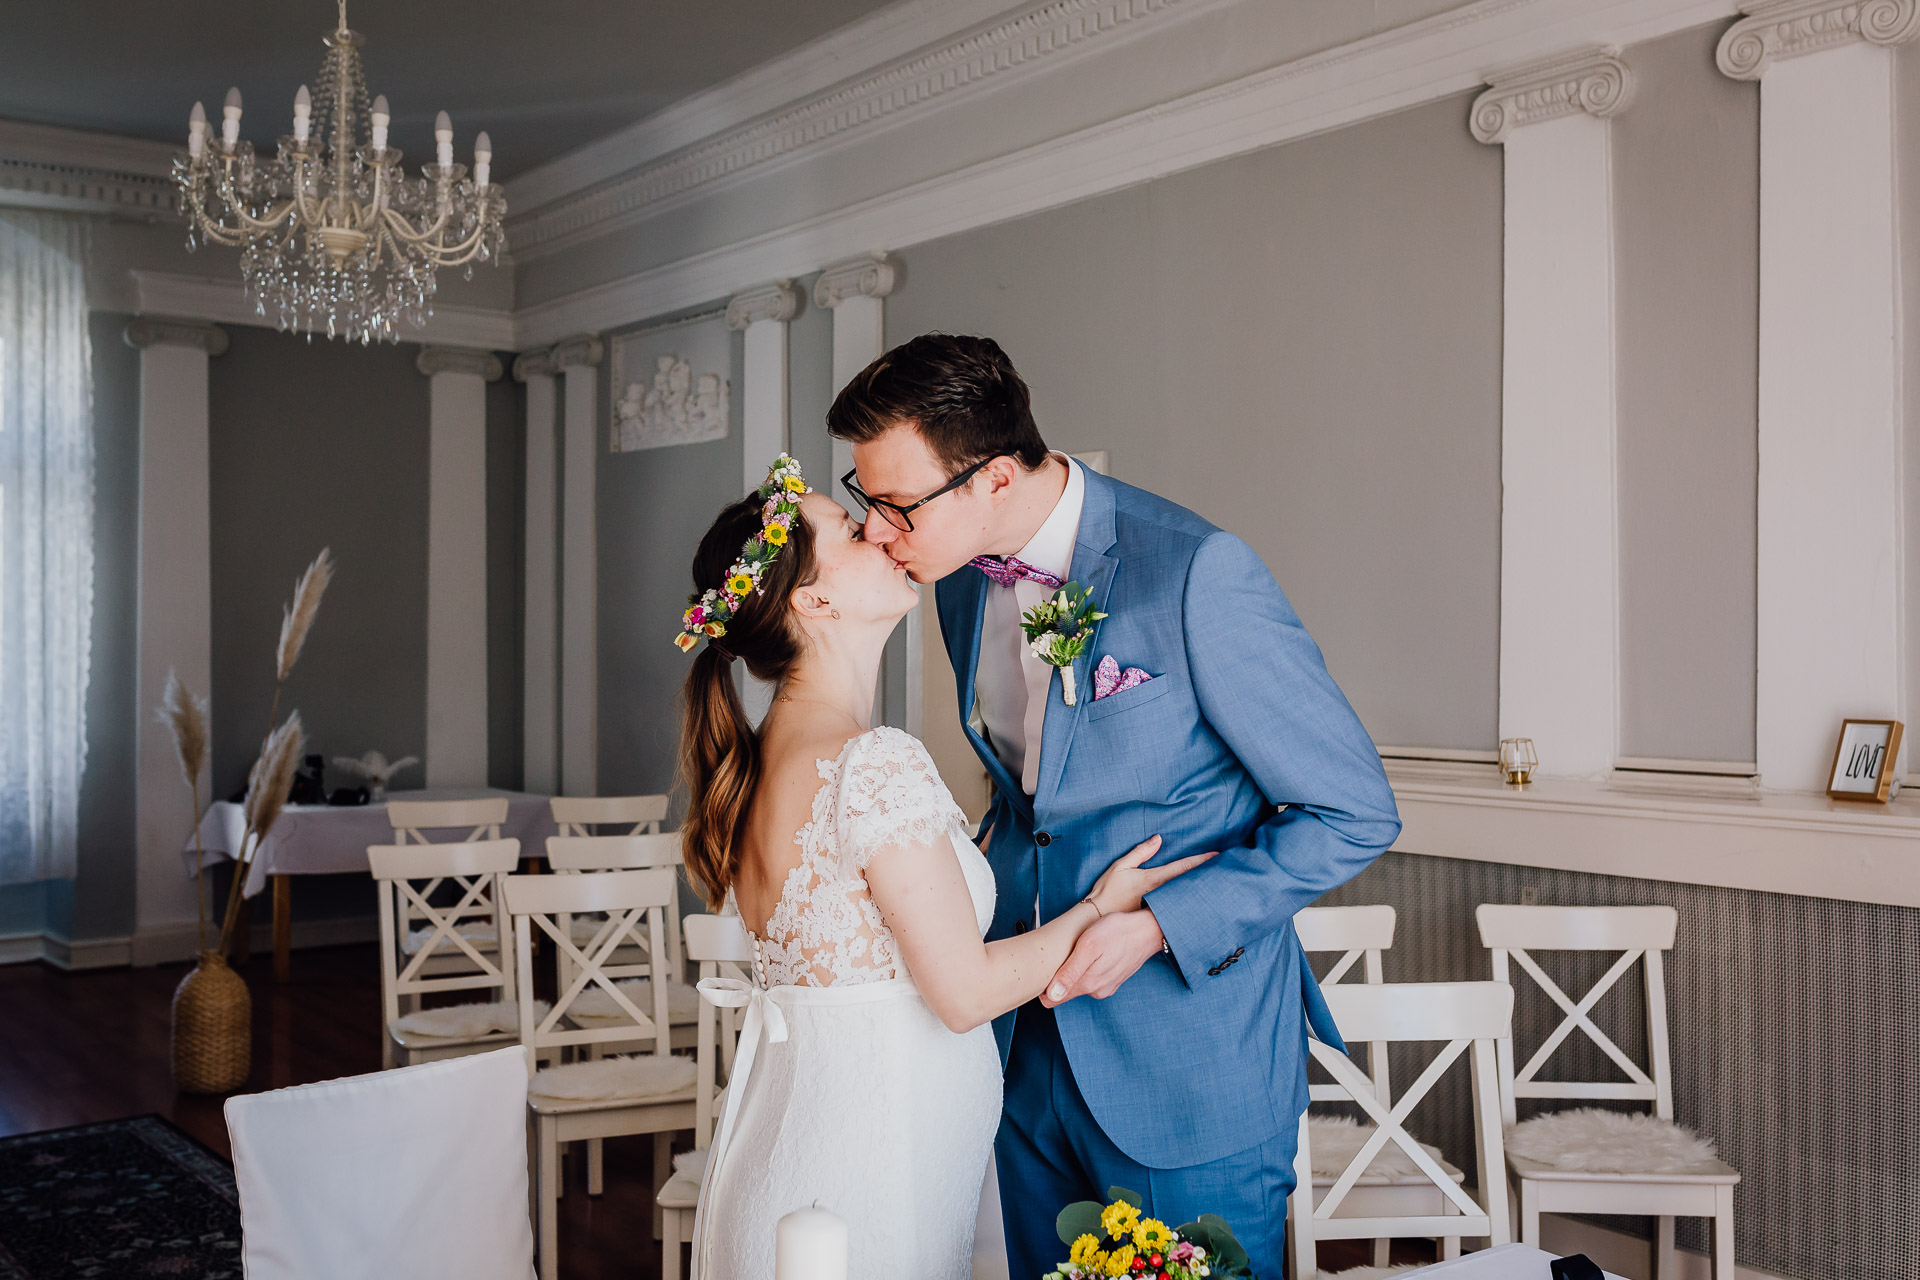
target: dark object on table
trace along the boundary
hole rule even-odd
[[[1552,1260],[1550,1266],[1552,1280],[1604,1280],[1604,1272],[1584,1254],[1576,1254]]]
[[[370,794],[366,786],[347,788],[337,788],[328,796],[326,803],[331,806],[345,807],[364,806],[370,802]]]
[[[296,773],[290,789],[288,803],[296,805],[319,805],[327,803],[324,784],[325,757],[320,754],[310,754],[304,757],[304,764]]]

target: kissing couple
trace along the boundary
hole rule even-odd
[[[813,1203],[848,1220],[851,1280],[961,1280],[969,1275],[984,1172],[993,1152],[1012,1280],[1039,1280],[1062,1260],[1055,1215],[1116,1185],[1139,1192],[1141,1215],[1175,1225],[1213,1213],[1230,1223],[1256,1274],[1278,1278],[1299,1119],[1307,1103],[1306,1034],[1341,1045],[1291,923],[1295,912],[1363,870],[1399,834],[1398,814],[1375,748],[1271,574],[1247,544],[1173,502],[1098,474],[1043,443],[1025,383],[992,339],[930,334],[895,347],[850,381],[827,415],[831,434],[852,444],[857,516],[810,486],[784,454],[761,490],[724,508],[700,542],[679,646],[691,652],[680,755],[692,802],[682,830],[685,866],[710,906],[738,914],[753,942],[752,990],[724,992],[750,1008],[699,1200],[692,1280],[765,1280],[774,1274],[775,1221]],[[884,646],[919,596],[909,581],[932,585],[968,738],[991,778],[993,798],[976,840],[923,744],[895,727],[869,727]],[[743,711],[733,662],[777,690],[757,729]]]

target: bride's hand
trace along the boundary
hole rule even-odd
[[[1215,853],[1197,854],[1152,868],[1145,868],[1141,865],[1160,850],[1163,839],[1156,834],[1117,860],[1101,875],[1088,896],[1102,915],[1132,911],[1140,908],[1145,895],[1176,877],[1216,857]]]

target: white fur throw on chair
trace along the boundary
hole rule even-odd
[[[1316,1179],[1331,1182],[1341,1175],[1375,1131],[1375,1126],[1361,1123],[1349,1116],[1313,1116],[1308,1119],[1313,1174]],[[1389,1141],[1374,1157],[1364,1176],[1371,1178],[1392,1178],[1424,1181],[1426,1177],[1397,1144]],[[1450,1171],[1437,1147],[1422,1142],[1423,1150]]]
[[[404,1034],[451,1038],[475,1038],[496,1033],[513,1033],[518,1031],[518,1004],[512,1001],[470,1003],[415,1011],[396,1019],[394,1029]],[[535,1000],[536,1018],[544,1018],[551,1007],[547,1002]]]
[[[1538,1115],[1506,1131],[1507,1153],[1567,1172],[1651,1173],[1688,1173],[1716,1164],[1716,1144],[1670,1121],[1647,1114],[1591,1108],[1581,1108]]]
[[[655,1097],[692,1089],[696,1078],[696,1065],[692,1058],[649,1055],[634,1055],[546,1068],[536,1073],[529,1087],[530,1094],[568,1101],[609,1101]]]
[[[568,1008],[568,1015],[582,1022],[597,1020],[628,1021],[628,1016],[605,990],[596,985],[582,992]],[[694,1020],[698,1015],[700,997],[695,987],[679,982],[669,982],[668,987],[669,1018],[675,1022]],[[651,1017],[652,997],[648,978],[621,980],[614,985],[638,1008]]]

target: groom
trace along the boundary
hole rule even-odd
[[[1142,910],[1104,917],[1084,933],[1044,996],[994,1025],[1006,1068],[1005,1107],[996,1153],[1012,1280],[1038,1280],[1065,1257],[1053,1223],[1061,1207],[1123,1185],[1144,1195],[1146,1214],[1175,1227],[1209,1211],[1228,1220],[1264,1280],[1279,1278],[1299,1118],[1307,1102],[1305,1034],[1340,1044],[1291,924],[1294,913],[1361,871],[1396,838],[1400,823],[1377,753],[1274,579],[1249,546],[1174,503],[1096,474],[1045,446],[1031,413],[1027,386],[992,339],[929,334],[889,351],[846,385],[827,415],[831,433],[852,443],[867,540],[881,544],[919,583],[934,582],[943,637],[957,677],[960,715],[995,789],[981,838],[999,887],[989,939],[1021,933],[1069,909],[1113,860],[1153,834],[1164,838],[1157,860],[1214,850],[1220,856],[1150,894]],[[1067,706],[1056,670],[1027,650],[1020,616],[1066,580],[1084,585],[1105,617],[1076,668],[1077,700]]]

